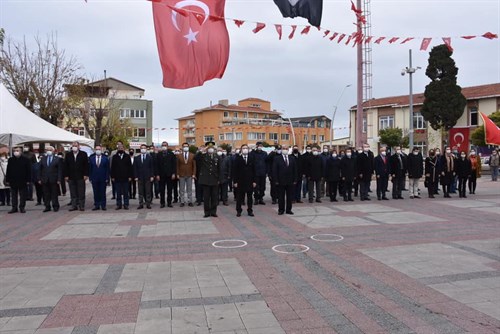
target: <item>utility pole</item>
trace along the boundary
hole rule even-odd
[[[413,149],[414,143],[414,130],[413,123],[414,113],[413,106],[414,108],[413,97],[413,74],[421,67],[413,68],[412,65],[412,51],[410,48],[409,53],[409,66],[402,70],[401,75],[409,74],[409,130],[408,134],[409,140],[409,147],[410,153]]]
[[[362,146],[363,140],[363,48],[362,43],[358,43],[357,46],[357,103],[356,120],[355,143],[357,147]],[[357,23],[357,31],[358,35],[362,35],[362,23],[358,18]],[[357,0],[357,7],[358,9],[362,8],[362,0]]]

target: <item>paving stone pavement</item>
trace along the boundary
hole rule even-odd
[[[327,198],[320,203],[294,205],[294,215],[277,215],[277,208],[266,198],[267,205],[254,206],[255,217],[236,217],[234,201],[229,207],[219,206],[217,218],[204,219],[199,207],[160,208],[157,199],[151,210],[134,210],[136,204],[132,199],[130,212],[115,211],[111,204],[106,212],[68,212],[65,208],[58,212],[44,213],[30,201],[26,214],[7,215],[8,207],[0,207],[0,334],[184,334],[200,333],[227,334],[418,333],[500,333],[500,222],[499,218],[500,184],[481,178],[476,195],[469,195],[467,199],[415,199],[361,202],[330,202]]]

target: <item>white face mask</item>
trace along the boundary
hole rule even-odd
[[[320,153],[318,151],[314,151],[311,153],[315,156],[316,156]]]
[[[346,157],[350,158],[352,155],[352,153],[346,153]]]
[[[247,155],[249,153],[249,149],[242,149],[242,153],[243,155]]]
[[[77,146],[73,146],[72,149],[72,151],[76,153],[77,151],[78,153],[78,147]]]
[[[21,153],[20,151],[16,151],[12,154],[16,157],[18,157],[22,154]]]
[[[223,154],[223,152],[222,151],[218,151],[217,154],[218,156],[222,156]]]
[[[147,153],[147,149],[142,149],[139,151],[143,154],[146,154]]]
[[[368,152],[369,150],[369,148],[363,148],[364,152]]]
[[[446,150],[446,153],[449,154],[451,153],[451,150]]]
[[[363,150],[357,150],[358,155],[359,154],[363,153]]]
[[[183,147],[183,152],[188,152],[189,151],[189,147]]]
[[[210,154],[213,154],[214,153],[214,149],[212,148],[208,148],[207,152]]]
[[[335,152],[334,154],[333,152],[332,157],[336,158],[338,156]]]
[[[328,153],[328,149],[323,149],[323,153]]]
[[[382,156],[386,156],[387,152],[386,154],[386,151],[382,151],[381,154]]]
[[[28,152],[29,150],[29,148],[28,147],[24,147],[23,150],[24,152]]]
[[[262,149],[263,148],[259,146],[258,148],[257,146],[257,150],[261,151]]]
[[[162,146],[161,149],[162,151],[166,151],[168,147],[166,146]]]
[[[306,149],[307,154],[308,153],[311,153],[312,150],[310,149]]]
[[[286,149],[284,150],[283,150],[280,152],[284,155],[288,155],[289,151]]]
[[[461,155],[461,156],[463,159],[466,158],[466,155]]]
[[[1,161],[6,161],[7,159],[7,158],[3,156],[1,157],[0,158]]]
[[[52,156],[53,154],[53,152],[51,151],[47,151],[46,154],[48,156]]]
[[[401,150],[397,150],[396,152],[397,154],[401,154]]]
[[[102,152],[101,150],[97,150],[96,149],[95,154],[99,156],[100,154],[101,156]]]
[[[240,154],[240,150],[236,150],[236,154]]]
[[[281,154],[284,152],[281,150],[277,150],[277,154]]]
[[[474,156],[476,154],[474,153],[476,152],[472,151],[471,150],[470,155]]]
[[[414,155],[418,155],[418,151],[414,151],[413,153]]]

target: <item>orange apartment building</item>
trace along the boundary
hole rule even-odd
[[[331,121],[327,116],[300,117],[296,118],[284,118],[281,113],[271,109],[271,102],[256,98],[248,98],[238,101],[238,105],[230,104],[228,100],[221,100],[215,105],[193,111],[191,115],[178,118],[179,138],[179,144],[186,142],[191,145],[200,146],[209,141],[214,141],[217,145],[226,144],[236,147],[246,144],[253,146],[258,142],[266,142],[271,145],[278,144],[297,145],[302,148],[306,144],[311,144],[329,141]]]

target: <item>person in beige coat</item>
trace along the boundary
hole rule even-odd
[[[177,156],[177,177],[179,180],[179,195],[180,207],[184,207],[186,202],[186,194],[187,196],[187,202],[188,206],[193,207],[192,194],[192,187],[193,181],[196,176],[196,163],[194,154],[189,152],[189,143],[182,143],[182,151]]]

